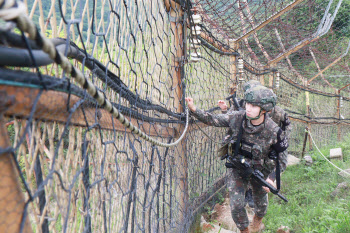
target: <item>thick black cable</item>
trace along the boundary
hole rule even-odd
[[[201,41],[202,45],[203,45],[212,51],[221,55],[230,56],[240,56],[240,53],[236,52],[224,52],[218,49],[212,45],[203,38],[200,36],[198,36],[198,39]]]
[[[180,118],[181,115],[173,112],[161,106],[152,103],[148,100],[144,100],[137,95],[130,91],[127,86],[123,83],[119,77],[109,70],[101,63],[93,58],[86,58],[86,53],[72,42],[71,41],[69,46],[67,56],[71,58],[77,59],[79,62],[83,62],[85,59],[85,66],[94,72],[100,80],[101,80],[127,100],[130,104],[134,105],[139,108],[146,110],[155,110],[169,115],[176,118]],[[8,54],[8,57],[0,57],[0,65],[7,66],[35,67],[35,64],[30,62],[30,56],[27,50],[22,49],[8,48],[4,47],[0,47],[0,53]],[[33,50],[33,55],[36,60],[39,60],[39,66],[47,65],[54,62],[46,53],[40,50]],[[62,52],[66,50],[66,40],[56,38],[55,42],[58,46],[55,48],[59,51]],[[10,35],[15,38],[15,35]]]
[[[86,100],[82,106],[83,107],[90,106],[90,107],[98,105],[95,99],[86,94],[86,91],[73,84],[70,84],[69,81],[45,75],[42,76],[43,78],[42,82],[38,80],[36,75],[30,72],[10,70],[2,68],[0,68],[0,72],[4,75],[0,77],[0,83],[3,82],[3,84],[14,85],[22,86],[26,87],[39,88],[40,84],[43,83],[46,85],[48,90],[52,90],[64,92],[73,94],[81,98],[86,98]],[[147,116],[136,111],[131,108],[116,103],[112,103],[115,107],[119,109],[124,115],[129,115],[137,119],[143,120],[147,122],[164,123],[179,123],[181,124],[185,122],[185,116],[181,114],[177,114],[177,119],[161,118],[156,118]]]

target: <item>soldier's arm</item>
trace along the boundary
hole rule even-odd
[[[202,110],[197,108],[194,104],[194,102],[192,98],[190,97],[188,97],[184,99],[187,103],[189,108],[194,116],[201,121],[206,124],[211,125],[218,127],[229,127],[229,123],[230,121],[233,117],[232,115],[222,114],[216,115]]]
[[[282,131],[282,129],[278,127],[276,135],[275,142],[276,143],[272,144],[272,148],[278,153],[280,153],[284,151],[288,148],[289,145],[288,140],[284,131]]]
[[[285,131],[285,135],[289,141],[290,138],[290,134],[292,130],[292,127],[291,122],[289,118],[287,113],[285,113],[283,118],[282,125],[282,130]]]
[[[280,170],[281,174],[282,173],[286,170],[287,164],[287,153],[284,151],[285,152],[279,153]],[[273,182],[276,178],[276,169],[272,170],[274,171],[267,177],[270,178]]]
[[[206,124],[218,127],[229,127],[229,123],[232,118],[232,115],[224,114],[218,114],[218,115],[203,111],[203,110],[197,108],[196,111],[192,112],[195,117],[199,120]]]
[[[234,106],[236,105],[232,105],[228,111],[227,110],[227,114],[231,114],[235,111],[240,111]]]
[[[272,149],[276,151],[279,157],[280,167],[282,173],[286,168],[287,162],[287,155],[286,151],[289,145],[288,140],[285,133],[281,128],[277,127],[276,129],[275,127],[275,133],[276,137],[274,140],[274,144],[271,145]],[[269,174],[269,178],[274,181],[276,177],[276,173],[275,169]]]

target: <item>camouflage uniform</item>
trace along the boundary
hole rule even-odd
[[[231,127],[233,137],[233,141],[237,140],[238,133],[242,123],[243,131],[241,146],[242,151],[250,152],[252,156],[252,159],[246,158],[246,160],[254,169],[258,169],[263,173],[265,178],[274,170],[275,164],[273,160],[269,159],[268,155],[271,150],[271,146],[277,144],[282,141],[281,137],[282,137],[281,131],[277,124],[267,115],[265,115],[264,123],[257,126],[252,125],[250,121],[246,119],[242,122],[243,118],[246,115],[245,110],[233,112],[230,114],[224,114],[214,115],[199,109],[198,109],[192,114],[204,123],[218,127]],[[240,230],[248,228],[249,222],[245,208],[244,196],[249,183],[250,183],[253,189],[253,197],[256,205],[255,212],[257,216],[262,217],[266,214],[268,203],[267,194],[260,185],[250,178],[245,178],[241,176],[239,170],[228,168],[227,182],[230,196],[230,200],[233,219]]]
[[[271,118],[285,133],[286,138],[289,140],[290,138],[291,128],[292,130],[290,119],[289,121],[288,115],[283,109],[277,106],[276,106],[267,114],[269,114]],[[285,171],[285,170],[287,166],[287,157],[288,153],[286,149],[284,152],[279,153],[279,157],[281,169],[281,172]],[[258,81],[254,80],[250,80],[244,84],[243,89],[245,92],[249,89],[262,84]],[[235,111],[239,111],[238,110],[235,106],[236,105],[232,105],[229,110],[223,111],[222,110],[222,114],[230,114]],[[229,129],[223,139],[223,144],[227,143],[232,134],[231,130]],[[269,177],[271,180],[275,180],[276,176],[275,170]],[[245,108],[244,104],[243,102],[241,107]]]
[[[292,128],[291,123],[288,117],[288,115],[283,109],[278,106],[275,106],[269,114],[272,120],[285,132],[285,136],[288,140],[289,142],[291,130]],[[288,153],[286,149],[284,152],[279,153],[280,164],[281,168],[281,172],[285,171],[285,170],[287,166],[287,157]],[[275,180],[275,172],[274,172],[268,177],[272,180]]]
[[[231,114],[236,111],[239,111],[239,109],[237,109],[237,108],[234,104],[229,108],[231,109],[224,111],[226,110],[222,110],[222,114]],[[223,141],[222,144],[226,144],[229,140],[232,134],[232,130],[229,128],[224,138],[223,137]],[[243,108],[244,108],[244,105],[240,106]],[[238,102],[241,104],[241,101]]]
[[[289,140],[290,136],[291,130],[292,129],[290,119],[289,121],[288,115],[283,109],[278,106],[275,106],[269,114],[272,120],[284,131],[285,131],[286,136]]]

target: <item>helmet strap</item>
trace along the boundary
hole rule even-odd
[[[260,111],[257,117],[250,117],[246,115],[246,118],[250,120],[256,120],[260,118],[261,116],[262,109],[260,107]]]

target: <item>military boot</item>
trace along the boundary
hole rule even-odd
[[[242,233],[250,233],[249,227],[246,228],[242,230],[239,231]]]
[[[254,214],[253,220],[249,227],[251,233],[258,233],[262,231],[265,227],[263,223],[262,222],[263,217],[259,217],[255,215]]]

